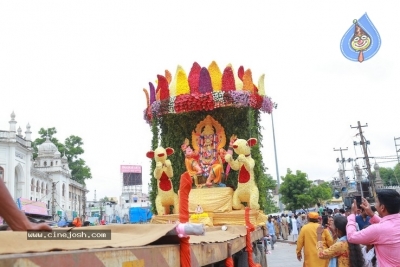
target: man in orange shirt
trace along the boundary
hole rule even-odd
[[[297,242],[297,246],[296,250],[297,258],[300,262],[302,259],[302,249],[304,256],[304,261],[303,266],[310,266],[327,267],[330,261],[326,259],[320,259],[316,253],[317,235],[317,228],[321,226],[318,222],[319,214],[316,212],[310,212],[308,215],[308,223],[303,226],[299,234]],[[329,247],[333,244],[333,240],[331,236],[326,229],[322,234],[322,240],[325,248]]]

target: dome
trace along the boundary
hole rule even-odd
[[[54,154],[54,155],[56,158],[60,158],[61,157],[61,153],[57,150]]]
[[[46,141],[40,145],[38,147],[38,154],[55,154],[53,153],[58,152],[58,149],[55,144],[51,142],[48,137],[46,137]]]

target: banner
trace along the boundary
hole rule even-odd
[[[19,198],[18,197],[17,204],[20,210],[24,211],[25,213],[41,215],[48,215],[48,211],[45,203],[41,202],[36,202],[29,199]]]
[[[120,173],[142,173],[142,166],[138,165],[120,165]]]

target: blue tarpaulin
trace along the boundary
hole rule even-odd
[[[140,223],[147,222],[152,219],[152,214],[149,208],[141,207],[131,207],[129,211],[130,224],[131,223]]]

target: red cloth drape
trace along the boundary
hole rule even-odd
[[[253,262],[253,253],[251,238],[251,232],[253,232],[255,228],[254,229],[254,225],[251,224],[249,216],[250,209],[251,208],[247,207],[245,209],[245,219],[247,231],[246,240],[246,248],[248,255],[248,261],[249,267],[261,267],[261,265]]]
[[[234,263],[232,257],[228,257],[225,262],[225,266],[228,267],[234,267]]]
[[[187,223],[189,220],[189,210],[188,208],[189,204],[189,195],[192,185],[192,179],[189,173],[187,171],[181,175],[179,193],[179,223]],[[181,267],[191,267],[190,243],[189,242],[190,237],[180,238],[180,259]]]

